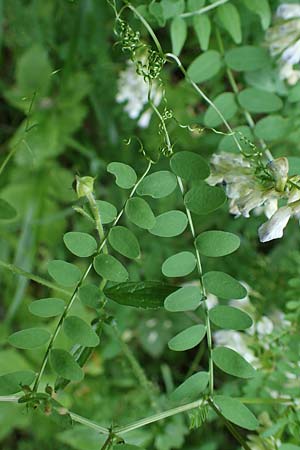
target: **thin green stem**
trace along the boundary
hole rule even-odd
[[[171,59],[174,60],[185,77],[185,78],[192,86],[197,92],[215,111],[221,119],[227,129],[232,136],[240,152],[241,151],[242,153],[242,148],[235,134],[235,133],[228,122],[225,118],[221,111],[219,109],[202,90],[188,75],[187,72],[181,62],[179,58],[175,55],[171,53],[166,53],[166,57]]]
[[[47,280],[30,272],[26,271],[19,267],[13,264],[7,263],[1,260],[0,261],[0,267],[13,273],[24,277],[39,284],[54,290],[68,296],[71,294],[70,291],[66,290]]]
[[[190,210],[186,206],[185,208],[191,233],[193,238],[196,256],[199,278],[203,299],[202,303],[205,315],[206,329],[207,342],[209,362],[209,392],[212,397],[214,390],[214,369],[212,355],[213,346],[212,343],[212,337],[211,328],[208,309],[206,298],[206,291],[203,280],[203,272],[200,254],[196,245],[195,244],[196,235],[194,226]],[[183,183],[180,177],[177,177],[179,187],[181,191],[183,198],[185,193]]]
[[[228,77],[229,82],[236,97],[239,93],[239,89],[234,77],[232,70],[227,66],[226,68],[226,72]],[[264,140],[259,138],[259,142],[268,160],[271,161],[273,160],[273,157]],[[243,113],[248,124],[251,129],[254,129],[255,125],[255,123],[250,113],[244,108],[242,108]],[[224,54],[224,46],[221,34],[219,30],[217,28],[216,33],[217,39],[221,53]]]
[[[207,12],[211,10],[228,2],[230,0],[219,0],[212,4],[197,10],[185,13],[182,13],[179,17],[183,18],[184,19],[197,15],[205,14]]]
[[[103,427],[95,422],[85,418],[73,412],[69,411],[69,413],[71,417],[74,421],[94,430],[100,433],[108,435],[109,433],[109,429],[104,427]]]
[[[58,322],[53,334],[51,338],[44,356],[40,369],[38,373],[33,387],[33,391],[37,392],[38,387],[48,361],[52,347],[62,327],[64,320],[72,306],[76,298],[79,289],[84,281],[87,277],[93,266],[93,262],[91,262],[83,274],[81,278],[75,288],[71,296],[69,301],[66,306],[64,311]],[[141,182],[147,174],[152,166],[152,162],[150,161],[145,171],[133,188],[130,194],[128,200],[134,195],[136,190]],[[107,242],[108,233],[103,239],[98,248],[97,254],[101,253]],[[116,218],[112,225],[112,227],[116,225],[120,219],[123,214],[127,201]]]

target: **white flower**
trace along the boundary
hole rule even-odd
[[[279,63],[280,65],[280,69],[279,74],[281,79],[286,79],[289,84],[294,85],[300,78],[300,71],[295,69],[292,67],[300,62],[300,5],[285,3],[278,7],[276,15],[281,21],[273,27],[268,30],[266,37],[270,50],[272,56],[280,55]]]
[[[260,338],[266,335],[271,334],[274,328],[273,322],[266,316],[263,316],[256,324],[256,330]]]
[[[292,19],[296,17],[299,17],[300,19],[300,5],[288,3],[284,3],[279,6],[277,10],[277,16],[287,20],[288,19]]]
[[[120,72],[118,82],[118,92],[115,100],[119,103],[126,102],[124,109],[132,120],[139,118],[138,125],[142,128],[146,128],[149,124],[152,114],[151,107],[144,111],[145,106],[148,104],[148,85],[142,76],[137,73],[135,64],[131,61],[128,61],[126,69]],[[156,82],[152,82],[151,99],[156,106],[158,106],[162,98],[162,91],[158,86]]]
[[[269,220],[259,227],[258,233],[261,242],[266,242],[283,237],[283,231],[287,224],[292,214],[292,210],[289,206],[285,206],[278,209]]]

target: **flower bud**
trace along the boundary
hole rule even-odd
[[[94,187],[94,178],[89,176],[81,177],[76,176],[75,180],[76,182],[76,190],[78,197],[79,198],[88,196],[93,193]]]

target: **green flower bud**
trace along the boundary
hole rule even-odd
[[[286,157],[281,157],[271,161],[269,166],[271,170],[273,173],[275,181],[275,186],[276,190],[281,192],[284,191],[288,177],[289,166],[288,161]]]
[[[89,176],[81,177],[76,176],[75,180],[76,182],[76,193],[77,191],[78,198],[85,197],[86,197],[93,193],[94,187],[94,178]]]

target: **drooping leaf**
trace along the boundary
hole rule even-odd
[[[79,281],[81,277],[81,273],[78,267],[72,264],[66,262],[62,260],[53,260],[48,263],[48,271],[50,275],[58,284],[63,286],[70,287],[76,285]]]
[[[204,337],[206,333],[206,327],[201,324],[199,325],[194,325],[186,329],[178,334],[169,341],[168,345],[171,350],[176,351],[185,351],[193,348],[201,342]]]
[[[137,188],[137,194],[143,196],[147,195],[157,199],[165,197],[171,194],[175,189],[177,185],[176,176],[175,178],[174,174],[168,171],[159,171],[151,174],[144,178]]]
[[[224,347],[217,347],[213,349],[212,354],[213,361],[216,366],[224,372],[233,376],[246,379],[254,377],[256,373],[255,369],[238,353],[230,348]]]
[[[184,0],[162,0],[161,3],[163,13],[165,20],[175,17],[181,14],[184,10],[185,4]]]
[[[255,88],[247,88],[240,92],[238,96],[238,100],[241,106],[250,112],[255,113],[264,113],[273,112],[277,111],[282,108],[283,104],[282,100],[274,93],[259,89]]]
[[[173,155],[170,161],[170,165],[173,172],[178,176],[189,182],[190,181],[194,181],[203,180],[209,176],[210,172],[209,167],[207,163],[204,158],[197,154],[192,152],[186,151],[182,151]]]
[[[149,232],[154,235],[162,237],[172,237],[180,235],[186,228],[188,221],[186,214],[180,211],[173,210],[175,211],[169,211],[162,214],[156,217],[156,222],[153,228],[150,229]]]
[[[57,298],[43,298],[45,299],[36,300],[29,304],[28,308],[30,312],[34,315],[47,318],[48,317],[54,317],[62,314],[64,310],[65,306],[65,302],[61,299]]]
[[[15,218],[17,214],[17,212],[13,206],[5,200],[0,198],[0,220],[10,220]]]
[[[116,180],[116,184],[120,187],[124,189],[128,189],[134,186],[136,182],[137,178],[137,177],[136,173],[132,167],[126,164],[118,162],[111,162],[107,167],[107,171],[115,176]]]
[[[99,343],[99,338],[91,326],[83,320],[77,316],[68,316],[64,321],[63,325],[63,329],[67,337],[75,344],[79,344],[83,346],[90,347],[96,347]]]
[[[292,103],[296,103],[300,101],[300,84],[298,83],[290,89],[288,95],[288,101]]]
[[[128,279],[128,273],[124,266],[114,257],[110,255],[106,254],[99,254],[94,260],[93,264],[96,272],[105,279],[110,281],[119,282],[117,283],[124,282]]]
[[[209,50],[202,54],[195,59],[191,64],[188,69],[187,73],[194,83],[201,83],[210,79],[214,77],[218,73],[221,68],[221,57],[218,51],[213,50]]]
[[[227,4],[220,5],[217,9],[217,16],[221,24],[229,34],[237,45],[242,42],[242,34],[240,18],[239,12],[237,8],[231,3],[225,3]]]
[[[125,211],[130,221],[141,228],[146,229],[150,229],[154,227],[156,221],[153,213],[150,207],[146,201],[137,197],[135,197],[128,200],[126,204]]]
[[[207,51],[208,50],[211,32],[211,22],[208,16],[209,15],[202,14],[204,15],[195,15],[193,18],[193,26],[199,42],[200,46],[203,51]]]
[[[247,291],[244,286],[240,283],[234,278],[227,274],[223,272],[216,271],[212,271],[204,274],[203,280],[207,291],[221,298],[229,300],[232,299],[239,299],[243,298],[247,295]]]
[[[196,214],[203,215],[209,214],[219,208],[224,204],[226,200],[226,196],[222,188],[210,186],[204,182],[199,182],[188,191],[184,198],[184,202],[187,208],[192,212]]]
[[[270,63],[270,59],[269,54],[267,50],[261,47],[249,46],[241,46],[230,49],[226,52],[225,57],[225,61],[228,66],[232,69],[236,71],[255,71],[263,68]]]
[[[199,398],[200,394],[205,390],[208,384],[209,378],[209,374],[206,372],[199,372],[194,374],[187,379],[179,386],[173,391],[170,397],[172,401],[176,402],[185,403],[191,402]]]
[[[170,277],[183,277],[191,273],[195,269],[196,265],[196,259],[193,253],[185,251],[172,255],[172,256],[166,259],[162,266],[162,272],[165,276]]]
[[[188,11],[192,12],[202,8],[205,4],[206,0],[188,0],[187,3],[187,7]]]
[[[196,245],[200,253],[205,256],[214,257],[221,257],[232,253],[238,249],[240,245],[240,240],[238,236],[234,234],[228,232],[213,230],[201,233],[196,239]]]
[[[23,349],[31,349],[42,346],[47,343],[50,338],[50,333],[46,330],[42,328],[29,328],[16,332],[9,336],[8,339],[9,344],[15,347]]]
[[[139,257],[140,253],[140,248],[139,243],[137,239],[133,233],[127,228],[122,226],[116,226],[110,229],[108,240],[110,244],[113,248],[115,250],[124,256],[134,259]]]
[[[146,309],[155,309],[163,307],[164,301],[166,297],[176,291],[177,287],[154,281],[147,281],[145,282],[130,282],[124,283],[105,289],[104,293],[106,297],[122,305]]]
[[[62,349],[55,348],[51,350],[50,355],[50,362],[51,366],[55,373],[61,377],[65,378],[72,381],[80,381],[83,379],[84,375],[82,368],[78,364],[70,353]]]
[[[78,232],[69,232],[65,233],[63,239],[65,244],[69,251],[79,257],[88,257],[95,253],[97,249],[97,243],[93,236],[86,233]]]
[[[170,31],[171,31],[171,35],[172,51],[175,55],[179,55],[184,45],[187,35],[187,28],[186,21],[178,16],[172,20]]]
[[[103,298],[100,291],[99,287],[93,284],[87,284],[80,287],[78,292],[80,300],[84,305],[95,309],[99,308],[102,303]]]
[[[100,200],[96,200],[97,207],[99,212],[102,224],[106,224],[110,223],[114,221],[117,215],[117,211],[116,207],[112,204],[108,202]]]
[[[223,416],[232,423],[248,430],[255,430],[259,427],[259,422],[251,411],[242,403],[237,399],[221,395],[216,395],[218,396],[214,396],[214,402],[218,407]]]
[[[219,95],[214,99],[214,103],[223,116],[226,120],[230,120],[236,113],[238,108],[236,103],[234,93],[226,92]],[[223,120],[213,107],[209,106],[204,116],[204,124],[208,127],[217,127],[223,123]]]
[[[31,385],[35,378],[35,374],[33,371],[25,370],[20,371],[12,372],[4,374],[0,376],[0,394],[1,396],[14,394],[22,390],[22,385]]]
[[[246,313],[240,309],[225,305],[218,305],[209,310],[209,317],[213,324],[220,328],[225,329],[240,330],[244,330],[252,326],[253,323],[251,317]]]
[[[177,292],[172,293],[165,299],[164,306],[166,310],[173,312],[188,311],[192,311],[196,309],[200,305],[201,299],[201,294],[200,287],[194,286],[185,286],[175,291]]]

